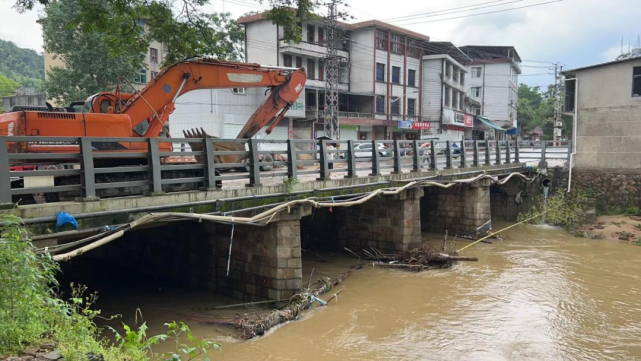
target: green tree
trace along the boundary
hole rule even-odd
[[[35,50],[21,48],[9,41],[0,40],[0,74],[15,81],[24,87],[31,87],[39,89],[44,78],[44,58],[42,54],[38,54]]]
[[[522,128],[522,135],[526,136],[529,131],[533,130],[536,126],[540,126],[543,131],[542,139],[552,139],[553,135],[553,131],[554,105],[555,101],[554,96],[554,88],[551,84],[546,90],[542,92],[539,86],[530,87],[525,84],[520,84],[518,91],[519,100],[518,101],[518,118]]]
[[[10,96],[14,94],[15,94],[16,89],[21,85],[17,83],[17,82],[3,75],[0,75],[0,97]],[[0,101],[0,112],[2,112],[3,111],[2,104]]]

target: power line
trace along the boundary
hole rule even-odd
[[[392,21],[404,18],[416,17],[424,15],[452,11],[450,10],[455,10],[473,7],[487,4],[492,3],[501,2],[505,0],[495,0],[493,1],[485,2],[476,4],[459,7],[446,9],[417,14],[404,16],[397,17],[384,19],[382,20],[388,21]]]
[[[512,8],[481,13],[465,15],[464,16],[452,17],[443,19],[439,19],[427,21],[416,22],[414,23],[404,24],[405,26],[409,25],[422,24],[426,22],[430,23],[463,18],[474,17],[484,15],[499,13],[520,9],[533,7],[540,6],[548,4],[561,2],[565,0],[555,0],[553,1],[549,1],[541,3]]]
[[[443,16],[452,14],[465,12],[488,8],[492,7],[503,6],[514,3],[526,1],[524,0],[513,0],[503,3],[490,5],[477,7],[475,8],[446,12],[438,14],[426,13],[422,15],[410,15],[407,19],[393,20],[389,20],[392,22],[402,22],[414,20],[421,18],[426,18]],[[453,10],[458,8],[454,8]],[[503,1],[505,0],[500,0]],[[497,1],[492,1],[495,2]]]

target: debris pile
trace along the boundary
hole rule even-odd
[[[428,244],[424,243],[418,247],[408,251],[398,254],[384,254],[374,248],[370,248],[371,251],[364,250],[364,253],[371,259],[376,261],[372,265],[376,267],[389,268],[396,268],[405,269],[413,271],[418,271],[432,269],[438,269],[449,268],[457,261],[478,261],[478,257],[469,257],[459,256],[456,251],[440,251]]]

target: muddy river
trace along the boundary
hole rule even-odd
[[[625,242],[574,238],[563,231],[551,228],[516,227],[506,232],[507,238],[490,244],[479,244],[465,253],[481,258],[479,262],[459,263],[451,269],[413,273],[402,271],[367,268],[354,274],[342,284],[345,288],[336,303],[306,313],[302,320],[284,325],[260,339],[238,342],[218,327],[189,320],[192,315],[218,316],[221,312],[194,309],[238,301],[197,292],[127,287],[119,292],[103,292],[100,304],[104,314],[123,313],[125,322],[132,323],[135,309],[140,307],[152,334],[162,331],[164,321],[186,320],[196,336],[221,342],[224,352],[212,359],[245,360],[370,360],[379,359],[414,360],[628,360],[641,358],[641,247]],[[356,262],[354,258],[334,257],[331,263],[319,263],[311,256],[304,259],[304,280],[314,266],[318,275],[335,276]],[[227,315],[252,310],[227,310]],[[159,349],[166,350],[172,345],[164,345]],[[458,242],[459,247],[468,243]]]

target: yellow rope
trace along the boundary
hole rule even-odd
[[[474,242],[456,251],[458,253],[480,242],[493,236],[503,232],[518,225],[541,216],[551,210],[559,207],[562,205],[557,205],[559,206],[549,208],[546,210],[536,215],[516,223],[512,225],[490,234],[477,240]]]

